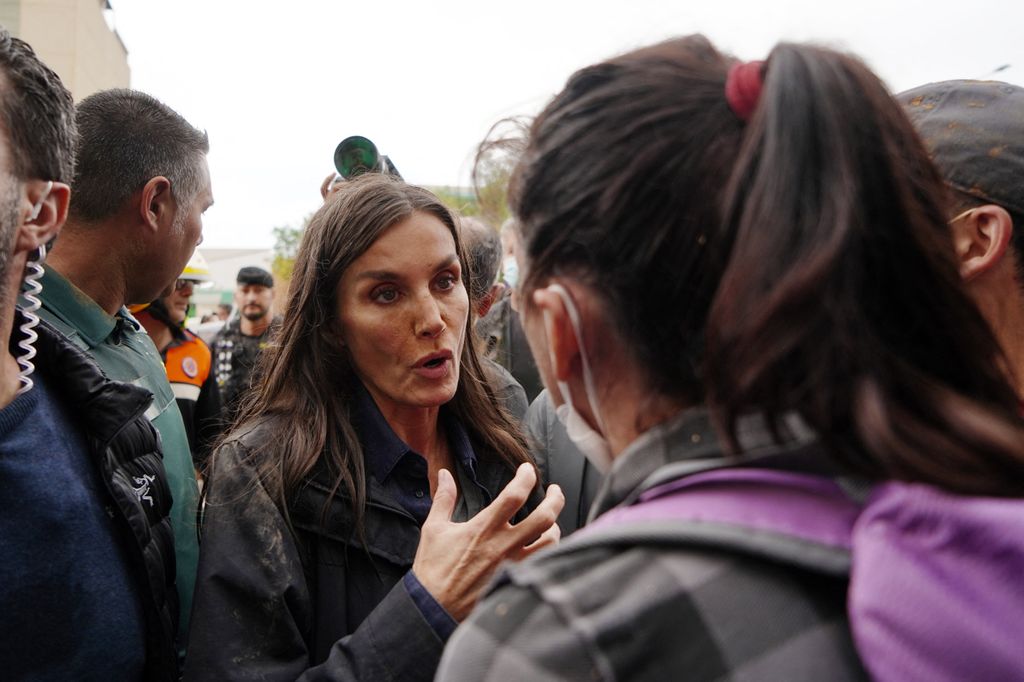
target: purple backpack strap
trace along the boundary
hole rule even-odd
[[[1024,680],[1024,500],[959,496],[920,484],[890,482],[876,486],[866,504],[856,504],[830,478],[768,469],[728,468],[684,477],[646,490],[635,504],[610,510],[570,538],[558,551],[593,545],[659,543],[715,547],[758,555],[823,572],[849,576],[848,616],[856,648],[872,678],[881,681]]]
[[[673,542],[708,545],[755,554],[831,574],[845,575],[849,570],[852,529],[861,508],[832,480],[818,476],[770,469],[728,468],[696,474],[662,484],[644,492],[635,504],[609,510],[576,534],[586,544],[616,542]]]
[[[873,679],[881,681],[924,680],[943,682],[958,680],[1024,680],[1024,499],[957,496],[926,485],[892,482],[877,486],[853,530],[854,553],[847,607],[856,647]]]

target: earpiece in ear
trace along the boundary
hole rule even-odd
[[[29,221],[33,221],[37,219],[42,208],[44,202],[52,190],[53,184],[52,180],[47,183],[46,188],[42,194],[33,206],[28,219]]]
[[[37,353],[33,343],[39,338],[34,328],[39,324],[39,317],[35,314],[41,308],[41,301],[39,295],[43,289],[39,279],[45,274],[42,264],[45,260],[47,249],[45,245],[41,245],[30,254],[26,264],[26,273],[23,283],[23,296],[27,303],[22,311],[25,320],[20,327],[22,339],[17,343],[22,352],[16,360],[20,367],[19,378],[21,385],[18,391],[19,395],[33,389],[34,383],[30,376],[35,370],[33,359]]]

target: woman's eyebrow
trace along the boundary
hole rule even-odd
[[[357,280],[369,279],[379,281],[402,280],[404,276],[394,271],[386,270],[369,270],[361,272],[357,276]],[[440,270],[449,267],[458,262],[458,254],[452,253],[433,266],[433,270]]]
[[[440,270],[449,267],[455,263],[458,262],[458,258],[457,254],[453,253],[448,256],[439,262],[434,268],[436,270]]]

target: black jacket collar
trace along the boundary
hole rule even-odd
[[[37,372],[53,380],[53,385],[60,386],[63,399],[75,409],[88,433],[101,444],[106,444],[126,425],[145,412],[152,401],[152,394],[145,388],[108,379],[92,358],[45,321],[40,320],[35,328],[38,338],[34,343],[37,353],[33,361]],[[24,313],[16,308],[14,332],[11,339],[11,353],[21,354],[22,350],[15,345],[21,337],[20,328],[25,320]]]

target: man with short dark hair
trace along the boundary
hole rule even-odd
[[[952,201],[948,213],[961,273],[966,289],[990,325],[1002,347],[1017,393],[1024,397],[1024,221],[1024,88],[1001,82],[958,80],[928,84],[897,95],[952,191]]]
[[[0,232],[0,398],[0,658],[0,670],[5,679],[65,679],[176,680],[174,564],[169,495],[156,432],[142,414],[153,397],[144,388],[109,380],[88,354],[31,312],[38,304],[38,280],[48,244],[58,235],[67,215],[74,161],[75,124],[71,95],[28,46],[0,27]],[[24,277],[26,309],[14,307]]]
[[[273,292],[274,281],[270,272],[255,266],[247,266],[240,269],[236,278],[235,304],[239,314],[217,333],[212,346],[217,383],[220,390],[225,424],[229,426],[234,420],[241,402],[255,381],[254,370],[260,353],[270,340],[280,323],[272,314]]]
[[[206,156],[209,148],[207,137],[164,104],[144,93],[128,90],[112,90],[95,93],[78,104],[76,118],[79,134],[73,199],[66,227],[48,262],[43,280],[43,309],[39,314],[92,356],[110,378],[135,383],[155,394],[147,414],[160,433],[173,502],[172,513],[182,634],[186,633],[198,557],[196,514],[198,490],[185,428],[159,354],[148,336],[124,306],[150,302],[172,287],[202,237],[202,215],[213,202]]]

